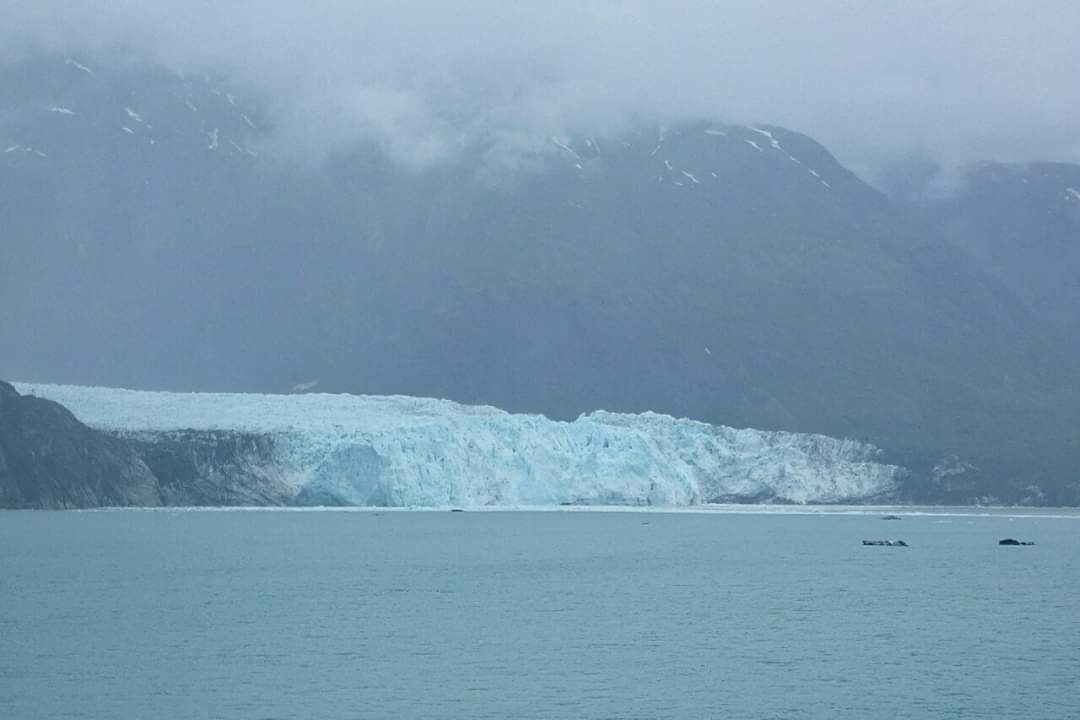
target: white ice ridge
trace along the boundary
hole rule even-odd
[[[92,427],[139,434],[187,430],[240,431],[274,436],[276,461],[296,490],[327,494],[351,505],[427,506],[552,505],[563,503],[686,506],[733,498],[781,500],[798,503],[858,501],[893,489],[899,468],[876,461],[879,451],[871,445],[819,435],[729,428],[654,413],[624,414],[596,411],[571,422],[552,421],[541,415],[511,414],[489,406],[465,406],[450,401],[400,396],[216,394],[149,392],[108,388],[17,383],[19,392],[56,400]]]
[[[1080,200],[1080,190],[1071,187],[1067,187],[1066,190],[1066,196],[1065,196],[1067,200]]]

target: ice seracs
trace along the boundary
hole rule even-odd
[[[510,414],[491,407],[462,405],[448,401],[401,396],[210,394],[181,394],[19,383],[18,391],[57,400],[88,425],[148,440],[181,430],[254,432],[273,439],[275,467],[289,480],[297,496],[316,496],[351,505],[442,506],[594,504],[683,505],[735,500],[779,500],[796,503],[854,501],[889,492],[895,485],[898,467],[880,462],[877,449],[867,444],[817,435],[729,428],[657,414],[588,413],[571,422],[553,421],[538,415]]]

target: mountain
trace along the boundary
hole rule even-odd
[[[1015,163],[983,162],[946,175],[939,166],[923,161],[908,164],[902,181],[890,188],[897,203],[964,256],[968,264],[999,282],[1052,341],[1041,344],[1042,366],[1049,371],[1044,383],[1059,398],[1044,400],[1042,412],[1052,414],[1056,409],[1080,403],[1080,381],[1066,369],[1080,365],[1080,338],[1075,329],[1080,326],[1080,165],[1049,162]],[[1056,438],[1057,448],[1044,446],[1042,451],[1065,458],[1077,458],[1080,438],[1069,432]],[[1064,464],[1060,473],[1067,487],[1077,487],[1077,472]],[[1050,422],[1035,415],[1015,418],[1033,428]],[[1016,477],[1038,475],[1034,466],[1013,468]],[[1068,414],[1054,419],[1068,427],[1073,421]],[[1053,373],[1054,367],[1064,369],[1065,373]]]
[[[967,254],[977,267],[996,278],[1014,294],[1031,314],[1053,327],[1075,352],[1079,347],[1076,329],[1080,324],[1080,165],[1042,162],[1026,164],[985,163],[968,169],[956,182],[951,192],[936,195],[924,193],[917,196],[912,204],[938,226],[948,241]]]
[[[283,160],[266,102],[217,81],[122,63],[51,57],[3,68],[0,87],[13,102],[0,121],[0,191],[0,213],[11,219],[0,254],[0,373],[22,378],[155,389],[279,392],[306,386],[320,391],[431,396],[566,419],[600,408],[616,412],[656,411],[717,424],[825,434],[873,443],[917,478],[908,486],[914,499],[1080,502],[1075,469],[1080,456],[1072,431],[1080,417],[1076,346],[1058,319],[1020,291],[989,254],[982,261],[941,217],[889,198],[857,178],[812,138],[778,127],[699,122],[664,128],[645,123],[629,131],[529,139],[509,163],[498,136],[469,138],[452,159],[419,169],[399,166],[373,146],[321,163]]]
[[[60,404],[42,398],[20,395],[10,384],[0,381],[0,508],[71,508],[101,506],[152,506],[162,504],[157,478],[125,442],[84,425]]]

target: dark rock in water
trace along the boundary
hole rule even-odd
[[[886,515],[881,518],[884,520],[901,520],[901,517],[896,515]]]
[[[865,546],[878,546],[901,547],[908,547],[908,544],[902,540],[863,540],[862,543]]]
[[[460,508],[451,508],[450,512],[461,513],[459,512],[464,512],[464,510]]]
[[[1028,546],[1036,544],[1031,541],[1020,541],[1013,538],[1007,538],[999,541],[998,545],[1005,546]]]
[[[111,506],[154,506],[163,504],[158,479],[132,448],[122,440],[85,426],[60,404],[32,396],[21,396],[10,384],[0,381],[0,507],[54,509]]]

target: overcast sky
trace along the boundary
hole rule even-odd
[[[495,131],[509,138],[617,128],[636,117],[670,121],[709,114],[729,121],[776,123],[812,134],[857,168],[906,151],[921,151],[949,163],[980,159],[1080,159],[1080,2],[1065,0],[882,1],[654,2],[465,0],[461,2],[306,0],[0,0],[0,58],[12,59],[42,49],[89,55],[119,46],[183,72],[217,72],[271,100],[271,116],[282,137],[322,156],[346,148],[363,138],[378,138],[405,162],[424,163],[447,156],[473,133]]]

